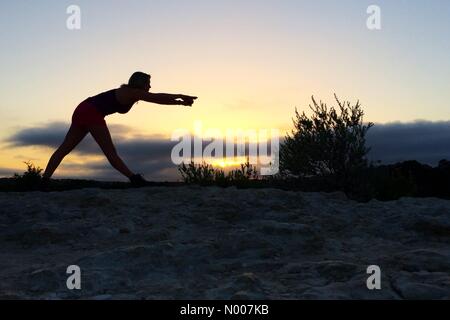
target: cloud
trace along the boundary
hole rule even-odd
[[[109,127],[113,142],[119,155],[130,168],[134,172],[143,173],[147,179],[175,181],[181,178],[177,170],[177,165],[173,164],[171,157],[172,148],[179,142],[160,135],[135,135],[131,138],[128,138],[132,129],[125,126],[110,125]],[[69,127],[68,123],[54,122],[44,126],[21,129],[3,141],[7,145],[3,149],[28,146],[49,147],[47,148],[55,149],[62,143]],[[105,180],[121,180],[126,179],[112,167],[106,159],[102,161],[91,162],[87,161],[82,164],[62,162],[61,168],[67,171],[79,172],[96,179]],[[89,133],[72,152],[80,157],[99,155],[103,155],[103,153],[98,145]],[[203,140],[203,148],[211,142]],[[193,141],[191,141],[191,150],[194,151]],[[270,143],[268,148],[270,153]],[[248,145],[246,149],[248,152]]]
[[[0,177],[11,177],[15,174],[13,173],[23,173],[21,172],[26,170],[19,171],[21,170],[17,170],[10,168],[8,168],[0,167]]]
[[[176,167],[170,159],[171,149],[178,142],[173,142],[159,135],[152,135],[146,136],[138,135],[137,138],[126,138],[134,131],[130,128],[123,125],[109,125],[110,132],[118,153],[125,162],[130,165],[130,171],[144,173],[147,178],[152,180],[160,178],[165,180],[160,171],[172,173],[165,179],[176,180],[179,178],[176,171]],[[3,141],[4,145],[3,150],[7,150],[11,148],[29,146],[37,146],[55,149],[62,143],[69,127],[68,123],[54,122],[44,126],[20,129]],[[81,172],[86,171],[96,173],[91,178],[106,180],[121,180],[126,179],[111,166],[105,157],[104,161],[86,162],[81,165],[74,163],[63,163],[60,165],[66,169],[71,169],[75,172]],[[98,145],[89,133],[78,146],[72,152],[81,157],[96,155],[103,155],[103,153]],[[2,171],[2,175],[9,175],[11,171],[6,168]]]
[[[54,122],[45,126],[20,129],[10,137],[2,141],[5,143],[5,148],[12,147],[17,147],[33,145],[34,146],[45,146],[54,147],[60,144],[66,133],[68,129],[67,123],[58,122]]]
[[[435,122],[423,120],[416,120],[416,121],[404,123],[400,122],[395,122],[383,124],[375,124],[368,132],[366,136],[366,146],[372,148],[368,154],[368,158],[374,161],[381,160],[382,164],[390,164],[403,161],[412,160],[416,160],[422,163],[436,166],[441,159],[450,159],[450,121],[439,121]],[[292,136],[291,132],[288,133]]]
[[[433,122],[421,120],[409,123],[400,123],[376,124],[367,133],[367,146],[372,148],[368,156],[370,160],[380,160],[385,164],[408,160],[414,160],[435,166],[439,160],[445,158],[450,159],[450,121]],[[113,141],[119,154],[132,171],[143,173],[147,179],[158,181],[175,181],[181,178],[177,170],[177,166],[173,164],[170,157],[173,146],[178,143],[160,135],[133,135],[130,139],[131,128],[121,125],[109,125]],[[55,122],[45,126],[21,129],[5,140],[9,147],[34,146],[57,148],[63,140],[69,126],[65,123]],[[61,166],[67,171],[86,172],[86,177],[103,180],[121,180],[126,179],[112,167],[106,159],[100,161],[88,162],[81,164],[63,162]],[[90,134],[72,151],[79,156],[103,155],[102,151]],[[0,169],[0,175],[9,175],[10,170],[6,168]],[[203,141],[203,146],[207,145],[210,141]],[[270,142],[267,149],[270,153]],[[283,137],[279,137],[282,143]]]
[[[71,125],[64,122],[52,122],[42,126],[19,129],[11,136],[3,140],[6,147],[37,146],[42,146],[54,148],[58,147],[62,142],[70,126]],[[108,126],[111,133],[115,138],[122,139],[128,134],[134,131],[129,127],[124,125],[113,124]]]
[[[406,123],[396,122],[384,124],[375,124],[368,132],[366,138],[367,145],[372,148],[369,154],[370,160],[380,160],[386,164],[409,160],[414,160],[434,166],[442,159],[450,159],[450,121],[444,121],[434,122],[422,120],[416,120],[418,121]]]

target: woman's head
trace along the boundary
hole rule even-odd
[[[131,76],[126,86],[133,88],[140,89],[148,91],[151,87],[150,84],[150,80],[151,76],[148,74],[141,72],[134,72]]]

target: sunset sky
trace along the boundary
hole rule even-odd
[[[279,129],[282,134],[290,130],[295,108],[308,114],[311,95],[333,106],[335,92],[343,100],[360,101],[365,112],[364,120],[375,122],[372,140],[376,157],[389,162],[411,157],[431,164],[444,157],[450,158],[450,0],[373,1],[357,0],[328,1],[284,0],[261,1],[140,0],[32,1],[19,0],[0,3],[0,84],[2,95],[0,110],[0,177],[25,170],[24,161],[31,160],[42,168],[46,166],[48,159],[65,137],[74,108],[85,98],[119,86],[136,70],[151,73],[152,92],[179,93],[199,96],[192,108],[184,106],[169,106],[140,102],[128,113],[107,116],[106,120],[119,153],[132,170],[141,172],[150,180],[174,180],[174,165],[170,163],[170,134],[179,127],[193,130],[194,121],[200,120],[205,128]],[[89,135],[62,163],[53,177],[86,177],[110,180],[124,180],[111,166]],[[381,30],[369,30],[366,25],[367,7],[376,3],[381,9]],[[66,8],[77,4],[81,10],[81,30],[68,30]]]

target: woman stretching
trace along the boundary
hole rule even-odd
[[[123,114],[127,113],[132,107],[134,103],[141,100],[158,104],[191,106],[197,97],[178,94],[149,93],[151,75],[140,72],[135,72],[130,78],[128,84],[99,94],[88,98],[79,104],[72,115],[72,123],[62,144],[53,154],[50,159],[44,172],[42,180],[44,184],[48,184],[52,175],[63,159],[67,155],[80,143],[89,131],[98,144],[112,166],[128,178],[133,185],[145,185],[146,181],[141,174],[135,174],[129,169],[118,155],[112,141],[111,136],[105,121],[103,117],[117,112]]]

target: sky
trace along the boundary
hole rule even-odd
[[[308,113],[312,96],[333,106],[335,92],[342,100],[360,101],[365,113],[364,120],[376,123],[367,136],[372,148],[371,157],[388,162],[415,159],[434,165],[441,158],[450,158],[450,133],[448,129],[450,92],[450,2],[446,0],[398,0],[394,1],[334,0],[256,1],[150,0],[18,1],[0,3],[0,85],[2,93],[0,108],[0,177],[27,169],[23,162],[30,160],[43,169],[69,129],[73,109],[85,98],[119,86],[136,70],[152,74],[152,92],[189,94],[199,97],[193,107],[160,105],[140,101],[128,114],[115,114],[105,117],[119,154],[133,171],[140,171],[151,180],[176,180],[176,166],[170,161],[171,133],[182,127],[192,131],[196,120],[200,120],[205,128],[232,129],[279,129],[281,135],[291,130],[295,109]],[[124,178],[110,166],[90,135],[61,163],[53,177],[89,177],[107,180],[120,180]],[[368,30],[366,23],[368,6],[374,4],[381,8],[381,30]],[[81,29],[69,30],[65,24],[70,15],[66,11],[71,4],[81,9]]]

